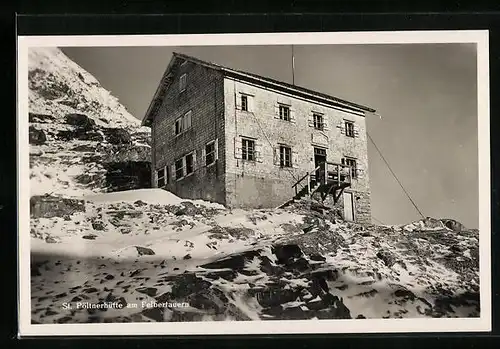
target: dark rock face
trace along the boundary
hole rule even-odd
[[[29,129],[29,143],[33,145],[39,145],[44,144],[47,140],[46,134],[43,130],[39,130],[32,126],[30,126]]]
[[[29,122],[32,123],[49,123],[55,120],[55,117],[51,116],[53,115],[45,114],[33,113],[29,113]]]
[[[84,128],[77,128],[73,130],[62,130],[57,133],[57,138],[64,141],[75,140],[90,141],[101,142],[105,140],[102,134],[96,131],[88,130]]]
[[[88,130],[92,129],[95,125],[95,121],[84,114],[79,114],[73,113],[75,114],[69,114],[65,116],[66,123],[70,125],[75,126],[82,129]]]
[[[107,170],[106,177],[106,187],[108,188],[108,192],[112,192],[136,189],[141,188],[151,188],[151,162],[137,162],[129,161],[127,162],[117,162],[104,164],[105,169]]]
[[[57,197],[48,195],[42,196],[32,196],[30,199],[30,213],[33,218],[41,218],[62,217],[73,214],[79,212],[85,212],[85,203],[83,200],[64,198]]]
[[[126,130],[118,128],[104,128],[103,131],[105,135],[107,141],[112,144],[118,145],[125,144],[129,144],[131,141],[131,136]]]

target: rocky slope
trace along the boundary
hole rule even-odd
[[[71,60],[59,48],[31,48],[29,52],[29,116],[30,167],[30,181],[31,195],[53,195],[80,196],[84,194],[131,189],[150,186],[150,129],[140,127],[140,122],[129,113],[110,92],[103,88],[95,78]]]
[[[146,189],[98,195],[80,201],[75,199],[49,206],[33,201],[31,238],[32,242],[32,318],[34,323],[233,320],[389,318],[428,317],[478,317],[479,312],[478,230],[469,230],[451,220],[428,219],[403,226],[381,226],[346,223],[329,214],[319,213],[307,205],[270,210],[229,210],[217,205],[180,199],[163,190]]]

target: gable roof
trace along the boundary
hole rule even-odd
[[[221,72],[226,76],[237,78],[260,85],[270,87],[313,100],[326,103],[333,106],[341,107],[360,112],[364,112],[375,113],[375,109],[345,100],[326,94],[296,85],[273,79],[263,76],[226,67],[210,62],[204,61],[198,58],[175,52],[174,53],[163,76],[142,122],[143,125],[150,125],[153,117],[160,104],[164,94],[171,84],[172,71],[178,62],[189,61]]]

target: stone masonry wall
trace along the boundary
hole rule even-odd
[[[154,169],[153,182],[156,188],[156,170],[168,166],[170,177],[166,189],[183,198],[196,199],[201,199],[225,204],[224,173],[225,169],[224,134],[224,111],[223,78],[220,72],[189,62],[175,66],[175,74],[174,79],[164,98],[161,106],[154,120],[152,128],[153,136],[153,165]],[[194,173],[181,179],[173,178],[175,160],[192,151],[195,151],[195,158]],[[218,159],[215,165],[206,167],[203,155],[206,143],[217,139]],[[190,110],[192,114],[192,127],[184,133],[176,136],[174,130],[175,120]],[[179,78],[183,73],[187,73],[186,88],[185,92],[179,93]]]
[[[326,148],[328,162],[340,162],[342,157],[346,156],[356,158],[359,178],[354,181],[350,190],[357,192],[356,216],[363,220],[369,215],[369,183],[365,115],[358,115],[346,110],[335,109],[330,106],[292,96],[285,93],[259,87],[249,83],[226,77],[224,81],[225,111],[225,134],[227,147],[225,148],[226,166],[225,178],[226,186],[226,204],[231,207],[275,207],[289,200],[295,194],[291,186],[307,172],[314,169],[314,146]],[[276,161],[276,149],[280,142],[292,147],[293,168],[282,169]],[[238,150],[241,146],[241,137],[253,138],[256,143],[257,161],[242,160]],[[277,107],[278,103],[291,105],[292,121],[279,120]],[[312,112],[322,113],[327,126],[324,131],[315,130],[312,125]],[[344,119],[354,121],[357,138],[348,137],[342,132]],[[242,93],[250,97],[250,111],[242,111],[238,104]]]

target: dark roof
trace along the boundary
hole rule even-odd
[[[143,124],[150,120],[153,107],[158,101],[157,100],[161,93],[162,88],[168,88],[164,82],[175,60],[178,59],[190,61],[194,63],[206,66],[213,69],[221,71],[225,75],[240,78],[244,80],[249,80],[260,85],[269,85],[274,87],[283,89],[292,94],[304,96],[308,98],[322,101],[325,100],[334,105],[367,112],[374,113],[375,109],[345,100],[326,94],[299,86],[252,73],[247,72],[226,67],[210,62],[204,61],[194,57],[179,53],[174,52],[172,58],[162,79],[144,119]]]

